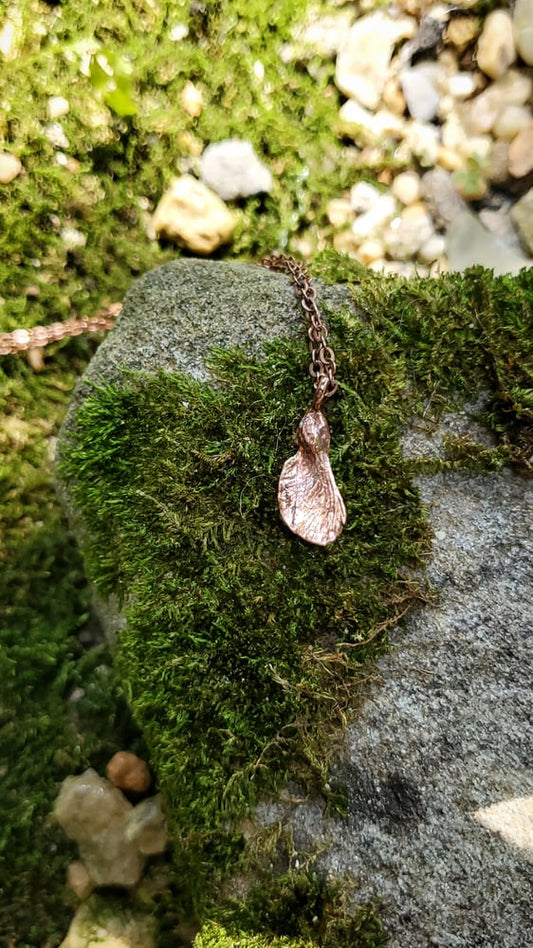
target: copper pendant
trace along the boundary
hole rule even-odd
[[[278,489],[278,503],[282,519],[293,533],[310,543],[324,546],[334,541],[340,534],[346,521],[345,505],[336,484],[329,459],[330,435],[328,423],[322,411],[311,409],[303,417],[298,427],[295,439],[298,445],[298,452],[286,461],[281,472]]]

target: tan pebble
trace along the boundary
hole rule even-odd
[[[333,245],[335,250],[340,253],[345,253],[352,257],[356,257],[356,253],[359,246],[359,241],[357,241],[351,231],[347,230],[348,231],[343,231],[334,235],[333,240]]]
[[[0,184],[8,184],[18,176],[22,170],[22,165],[17,156],[7,152],[0,153]]]
[[[408,205],[417,200],[420,194],[420,177],[415,171],[406,171],[397,175],[392,184],[392,191],[395,197],[404,205]]]
[[[136,792],[145,792],[151,784],[151,776],[147,763],[129,751],[119,751],[109,761],[106,768],[106,776],[112,784],[122,790]]]
[[[516,58],[516,53],[513,35],[512,18],[507,10],[495,9],[487,15],[477,46],[477,60],[479,68],[492,79],[498,79],[505,74]]]
[[[84,900],[90,895],[94,888],[94,883],[89,874],[86,867],[83,862],[79,860],[75,860],[70,863],[67,868],[67,873],[66,882],[70,889],[76,894],[79,899]]]
[[[449,148],[441,147],[438,152],[436,163],[447,170],[452,171],[459,170],[464,167],[465,161],[464,156],[459,154],[454,150]]]
[[[397,76],[392,76],[386,82],[383,90],[382,99],[383,103],[390,112],[398,116],[402,116],[405,112],[406,108],[406,102],[399,80]]]
[[[492,131],[497,140],[510,141],[523,129],[532,121],[532,114],[530,109],[525,106],[521,106],[509,105],[501,112],[493,126]]]
[[[521,178],[533,170],[533,122],[519,132],[510,144],[508,156],[509,158],[509,171],[511,175],[516,178]]]
[[[456,16],[451,18],[446,28],[444,35],[444,41],[454,46],[460,54],[479,34],[481,27],[481,23],[479,18],[474,16]]]
[[[363,242],[359,247],[357,253],[357,258],[364,266],[368,266],[378,260],[381,260],[384,256],[384,247],[382,241],[375,239],[370,239]]]
[[[190,116],[197,117],[201,114],[204,104],[203,93],[191,81],[187,81],[182,91],[180,99],[182,107]]]
[[[498,141],[494,143],[490,153],[487,171],[487,179],[491,182],[497,184],[501,184],[505,182],[509,175],[509,143],[502,141]]]
[[[237,218],[211,189],[190,175],[185,174],[173,180],[158,204],[151,220],[151,225],[156,235],[178,243],[199,254],[208,255],[232,238],[237,222]]]
[[[349,199],[341,198],[336,199],[332,199],[328,204],[326,208],[326,212],[329,222],[335,227],[341,227],[347,225],[353,220],[354,212]]]

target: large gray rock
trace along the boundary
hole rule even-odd
[[[391,948],[495,948],[520,948],[530,943],[533,822],[528,827],[529,841],[519,814],[515,834],[502,820],[501,833],[516,837],[516,845],[481,826],[478,810],[502,801],[528,796],[532,791],[533,733],[531,711],[533,600],[533,484],[508,471],[501,474],[476,475],[456,473],[420,478],[419,486],[436,534],[429,576],[438,599],[422,608],[390,636],[392,649],[378,664],[379,681],[370,690],[360,714],[348,729],[342,757],[335,766],[335,780],[347,790],[348,810],[345,820],[324,819],[323,805],[315,801],[294,807],[282,802],[260,806],[259,817],[264,824],[280,820],[292,827],[296,848],[326,851],[319,862],[333,878],[346,873],[355,878],[357,902],[380,898]],[[419,435],[409,437],[405,450],[439,454],[436,434],[426,441]],[[449,431],[461,431],[464,426],[448,418]]]
[[[421,478],[419,485],[436,533],[429,575],[437,596],[391,634],[392,650],[379,662],[379,682],[371,687],[359,714],[350,726],[334,772],[335,781],[347,788],[348,814],[344,820],[324,817],[323,801],[289,804],[287,794],[259,808],[258,818],[265,823],[281,819],[292,825],[297,848],[322,852],[321,864],[333,876],[349,874],[357,881],[356,901],[380,898],[391,948],[478,948],[524,948],[530,937],[530,853],[481,825],[475,812],[502,800],[530,795],[533,740],[530,709],[533,569],[532,484],[508,471],[498,474],[451,473]],[[130,290],[117,326],[98,351],[76,393],[63,438],[70,437],[76,409],[91,383],[121,379],[121,367],[150,371],[184,369],[197,378],[207,378],[205,359],[211,347],[240,344],[257,354],[265,338],[302,333],[300,310],[286,276],[239,264],[180,260],[147,274]],[[405,435],[405,452],[439,457],[444,430],[427,437],[419,431]],[[468,430],[483,444],[486,436],[465,415],[446,418],[446,430],[460,434]],[[323,288],[323,300],[334,306],[349,300],[344,288]]]

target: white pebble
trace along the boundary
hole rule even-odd
[[[359,181],[351,188],[350,195],[351,208],[357,213],[365,212],[371,209],[377,202],[381,196],[379,189],[369,183],[364,181]]]
[[[397,212],[397,205],[393,196],[388,194],[381,194],[378,201],[373,205],[371,209],[357,217],[352,226],[352,234],[362,242],[364,239],[379,236],[382,234],[385,228],[395,216]]]
[[[49,119],[54,120],[63,117],[69,112],[70,106],[69,101],[62,96],[53,96],[48,99],[47,108]]]
[[[418,200],[420,193],[420,177],[415,171],[406,171],[397,175],[392,184],[392,192],[397,199],[404,205],[408,205]]]
[[[478,86],[477,83],[476,74],[471,72],[459,72],[448,77],[445,82],[445,88],[449,95],[455,99],[464,99],[474,94]]]
[[[172,42],[179,42],[188,36],[189,29],[186,23],[175,23],[171,28],[169,32],[169,40]]]
[[[405,138],[405,142],[412,153],[416,156],[423,167],[431,167],[435,165],[440,143],[440,133],[438,128],[432,125],[419,122],[413,121],[408,128]]]
[[[80,231],[73,227],[63,227],[60,232],[60,236],[63,242],[69,250],[84,247],[87,241],[87,237]]]
[[[60,150],[64,150],[70,148],[70,143],[60,123],[58,122],[50,122],[45,128],[45,135],[49,142],[56,148]]]
[[[444,256],[446,248],[446,239],[444,235],[434,234],[419,248],[417,256],[419,260],[425,264],[430,264]]]

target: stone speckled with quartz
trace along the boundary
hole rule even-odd
[[[54,815],[68,836],[78,843],[80,856],[92,880],[98,885],[133,886],[140,880],[145,860],[134,843],[127,838],[127,827],[133,808],[121,792],[92,769],[88,769],[82,775],[69,777],[64,780],[55,803]]]

